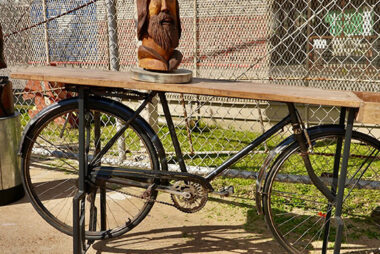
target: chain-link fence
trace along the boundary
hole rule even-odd
[[[299,0],[295,1],[285,0],[179,0],[183,32],[179,48],[184,56],[181,68],[191,69],[196,77],[237,80],[257,80],[267,83],[270,90],[270,84],[294,85],[338,89],[345,89],[365,91],[379,91],[380,47],[380,0],[351,1]],[[9,68],[1,72],[6,76],[12,67],[23,65],[53,65],[126,71],[137,65],[137,45],[135,21],[135,0],[0,0],[0,19],[5,35],[5,54]],[[180,140],[189,165],[200,167],[213,167],[218,165],[226,158],[237,151],[284,116],[287,112],[282,103],[189,95],[171,94],[169,100]],[[17,109],[21,112],[23,125],[45,106],[72,95],[61,88],[59,84],[14,81]],[[308,126],[324,123],[337,123],[339,115],[338,108],[312,105],[300,105],[299,110]],[[285,130],[233,167],[240,170],[257,171],[267,153],[284,137],[290,134],[289,130]],[[159,104],[155,102],[144,114],[159,134],[169,155],[174,153]],[[362,130],[377,136],[377,126],[359,126]],[[123,101],[132,108],[138,104],[133,101]]]

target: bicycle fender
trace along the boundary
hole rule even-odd
[[[288,147],[296,142],[294,135],[291,135],[284,140],[272,150],[269,153],[269,154],[264,161],[259,171],[258,176],[256,182],[256,191],[255,195],[256,199],[256,206],[258,214],[261,215],[263,214],[262,203],[262,195],[266,195],[263,192],[263,187],[267,177],[269,171],[271,166],[273,165],[274,159]],[[308,134],[311,136],[324,132],[327,129],[335,128],[342,129],[343,126],[330,124],[331,125],[321,125],[312,127],[307,129]]]

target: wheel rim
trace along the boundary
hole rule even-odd
[[[68,234],[72,234],[72,198],[77,191],[78,161],[76,156],[78,152],[78,134],[76,113],[69,110],[54,116],[52,120],[39,127],[37,138],[32,141],[24,161],[24,171],[25,186],[35,208],[53,226]],[[113,237],[124,233],[139,223],[149,211],[153,203],[139,198],[145,190],[118,185],[113,183],[106,186],[106,196],[107,226],[105,231],[101,230],[99,211],[96,222],[96,231],[86,231],[87,237],[95,239]],[[125,145],[125,158],[119,158],[117,151],[121,143],[117,142],[104,157],[101,165],[131,165],[132,160],[133,169],[140,165],[142,169],[154,169],[151,156],[147,147],[140,134],[130,128],[126,132],[123,141]],[[106,143],[114,134],[117,129],[116,124],[123,124],[121,119],[116,120],[114,115],[104,113],[99,116],[102,121],[101,132],[101,143]],[[100,197],[99,190],[97,190],[94,203],[98,211],[100,210]],[[86,198],[86,215],[90,214],[89,210],[91,203]],[[94,153],[95,147],[95,141],[90,146],[90,155]],[[86,227],[88,230],[89,220],[87,215]],[[86,116],[93,118],[94,111]],[[151,197],[155,199],[155,191]]]
[[[305,168],[296,165],[302,165],[302,159],[297,150],[293,149],[287,155],[276,163],[278,171],[270,177],[275,177],[279,180],[289,182],[285,183],[278,181],[271,182],[267,187],[268,197],[265,201],[267,209],[266,218],[274,235],[288,251],[296,253],[306,253],[313,250],[321,250],[323,243],[326,222],[330,221],[329,242],[327,249],[328,253],[332,252],[335,239],[335,222],[333,218],[335,211],[334,206],[329,205],[327,200],[317,189],[314,185],[294,183],[296,174],[301,181],[306,181],[307,172]],[[351,153],[348,170],[348,179],[354,178],[348,185],[345,191],[345,201],[343,207],[343,217],[345,224],[342,248],[342,253],[347,249],[356,249],[362,251],[373,250],[380,245],[380,228],[373,223],[374,219],[370,215],[379,205],[379,190],[363,189],[356,189],[358,183],[369,181],[379,181],[379,171],[380,155],[378,147],[366,146],[358,137],[354,137],[351,147]],[[323,176],[326,182],[332,182],[332,171],[337,137],[324,137],[313,141],[314,147],[313,154],[309,156],[315,170],[318,176]],[[330,210],[332,214],[331,220],[326,219]]]

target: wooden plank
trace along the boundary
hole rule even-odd
[[[380,124],[380,93],[366,92],[354,92],[362,101],[356,120],[359,122],[363,123]]]
[[[281,86],[268,83],[250,82],[236,82],[205,79],[194,79],[190,84],[162,84],[142,82],[136,81],[131,79],[131,74],[127,72],[119,72],[95,70],[72,68],[46,67],[28,67],[12,70],[11,78],[17,79],[34,80],[93,86],[124,88],[140,90],[150,90],[180,93],[206,95],[252,99],[310,104],[350,107],[358,109],[362,101],[353,93],[349,91],[344,91],[324,90],[316,88],[312,88],[289,86]]]

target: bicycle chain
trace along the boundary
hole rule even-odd
[[[152,199],[143,197],[143,195],[137,195],[129,193],[125,191],[115,190],[111,188],[106,188],[106,189],[110,190],[123,194],[131,196],[137,198],[142,199],[148,201],[155,202],[153,203],[158,203],[169,206],[177,208],[175,205],[168,202],[162,201],[156,199]]]

